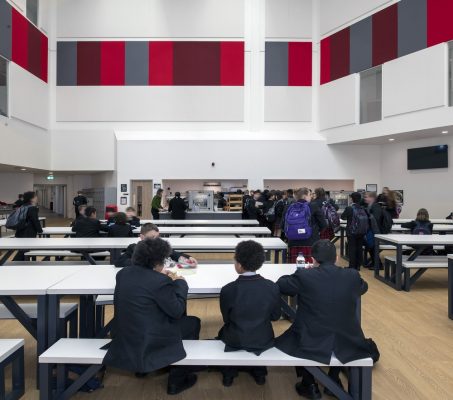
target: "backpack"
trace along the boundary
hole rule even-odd
[[[324,216],[327,221],[330,228],[335,232],[337,232],[340,228],[340,218],[335,208],[329,201],[325,201],[324,203],[323,201],[322,209]]]
[[[415,221],[416,225],[412,232],[413,235],[431,235],[432,233],[430,230],[428,225],[419,221]]]
[[[276,218],[275,207],[276,207],[276,203],[274,202],[273,206],[265,213],[265,217],[268,222],[274,222]]]
[[[23,228],[26,226],[26,222],[28,213],[28,209],[32,206],[28,205],[25,205],[15,209],[8,217],[6,223],[6,229],[14,230],[18,230]]]
[[[285,233],[286,237],[290,240],[304,240],[309,238],[312,236],[311,217],[311,212],[309,204],[306,202],[296,202],[291,205],[288,209],[285,219]]]
[[[384,208],[382,208],[382,215],[381,219],[380,230],[382,234],[387,234],[391,233],[393,224],[393,219],[390,213]]]
[[[351,224],[349,228],[349,233],[357,236],[364,235],[368,232],[369,226],[369,217],[366,211],[362,207],[355,205],[352,206],[353,214]]]

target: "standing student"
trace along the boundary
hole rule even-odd
[[[364,201],[366,206],[366,210],[369,216],[374,219],[375,226],[373,230],[371,220],[367,235],[366,248],[367,252],[370,256],[370,260],[365,266],[369,269],[375,269],[375,256],[374,235],[378,233],[383,233],[383,214],[384,210],[377,201],[377,197],[375,192],[366,192],[364,196]]]
[[[350,196],[352,201],[352,205],[347,207],[340,218],[347,221],[346,231],[347,237],[349,264],[349,268],[360,270],[363,263],[363,251],[364,239],[370,227],[368,215],[364,208],[360,205],[362,198],[361,194],[357,192],[353,192]]]
[[[311,197],[309,189],[305,187],[297,190],[294,194],[296,202],[288,206],[284,212],[283,225],[282,229],[288,241],[289,250],[288,255],[288,262],[295,263],[300,252],[308,259],[307,261],[311,262],[311,246],[320,239],[320,231],[328,227],[322,211],[316,203],[310,203]]]
[[[77,217],[71,222],[70,226],[73,227],[78,219],[81,219],[85,218],[85,213],[87,206],[88,205],[80,205],[78,208],[79,213]]]
[[[18,197],[18,199],[14,202],[13,207],[13,209],[21,207],[24,203],[24,196],[23,194],[19,194]]]
[[[219,198],[217,206],[217,209],[220,211],[224,210],[227,205],[227,202],[225,198],[224,197],[224,193],[219,193]]]
[[[82,205],[86,205],[88,204],[88,200],[87,199],[82,193],[83,192],[78,192],[76,197],[74,197],[73,202],[73,204],[75,209],[75,213],[76,219],[79,215],[79,211],[78,207]]]
[[[382,192],[378,195],[377,200],[378,203],[383,206],[387,206],[387,204],[388,194],[390,190],[389,187],[383,187]]]
[[[112,331],[113,339],[103,362],[106,365],[136,373],[140,376],[166,367],[186,357],[182,339],[198,340],[200,329],[200,319],[186,315],[188,286],[183,277],[164,272],[165,259],[171,254],[171,247],[167,241],[157,238],[144,240],[137,244],[133,258],[133,266],[122,269],[116,276],[116,283],[114,297],[114,319]],[[198,378],[185,367],[170,367],[166,394],[175,395],[193,386]]]
[[[323,239],[332,240],[335,236],[335,232],[337,228],[339,228],[340,221],[337,213],[338,207],[332,200],[328,198],[324,189],[320,187],[314,190],[314,198],[311,203],[315,203],[321,209],[326,220],[327,227],[320,232],[320,238]]]
[[[293,275],[283,276],[276,282],[282,294],[289,296],[296,296],[298,304],[295,320],[291,327],[276,340],[275,347],[287,354],[295,357],[312,360],[328,365],[333,355],[343,363],[370,357],[377,361],[379,357],[379,352],[373,342],[366,340],[361,328],[356,309],[358,300],[368,289],[367,283],[361,279],[360,275],[356,270],[340,268],[335,265],[337,259],[336,248],[334,244],[327,240],[321,240],[313,245],[312,253],[315,268],[309,269],[298,269]],[[304,368],[296,368],[297,375],[302,377],[302,381],[295,386],[298,394],[308,399],[321,399],[321,394],[313,376]],[[338,385],[343,387],[339,377],[340,368],[330,368],[329,375]],[[326,388],[325,393],[332,396],[332,393]]]
[[[186,211],[188,207],[184,200],[181,197],[181,196],[180,192],[176,192],[174,198],[170,200],[169,204],[169,208],[168,211],[171,212],[171,218],[175,220],[184,220],[186,217]]]
[[[243,199],[242,210],[242,219],[248,219],[248,216],[246,208],[247,208],[248,203],[252,197],[253,195],[253,191],[249,192],[247,189],[244,193]]]
[[[125,267],[131,265],[132,261],[133,254],[136,247],[136,243],[135,243],[128,246],[122,253],[119,259],[115,261],[115,266],[120,268]],[[155,224],[147,223],[142,225],[140,233],[140,240],[150,239],[154,239],[160,237],[159,228]],[[187,254],[179,252],[173,250],[169,258],[175,262],[183,263],[187,264],[188,263],[196,266],[198,263],[196,259]]]
[[[286,203],[286,192],[277,191],[276,194],[275,215],[276,217],[274,235],[276,237],[280,237],[281,231],[281,227],[283,215],[283,213],[287,204]]]
[[[37,206],[38,200],[37,194],[34,191],[24,192],[23,199],[23,203],[21,207],[27,207],[27,212],[25,220],[18,228],[15,233],[15,238],[36,238],[38,234],[43,232],[43,230],[39,220],[39,210]],[[17,252],[17,253],[13,259],[13,261],[24,261],[27,250],[22,250]]]
[[[247,215],[247,219],[252,220],[257,220],[260,218],[258,217],[262,215],[262,203],[258,202],[261,196],[261,192],[259,190],[255,191],[254,190],[253,197],[247,202],[246,211]]]
[[[267,195],[267,197],[263,205],[263,225],[265,226],[274,234],[276,219],[276,194],[274,191],[270,191]]]
[[[398,219],[399,217],[398,208],[398,204],[396,196],[396,192],[389,190],[387,194],[387,199],[385,208],[387,212],[389,212],[393,219]]]
[[[220,307],[224,323],[217,338],[225,342],[225,352],[243,350],[259,355],[274,346],[274,334],[271,321],[277,321],[281,315],[280,292],[278,286],[271,281],[264,278],[256,272],[265,263],[265,253],[262,245],[253,240],[240,242],[235,249],[235,268],[239,276],[237,280],[223,287],[220,294]],[[267,369],[263,367],[245,368],[252,376],[258,385],[262,385],[266,382]],[[230,387],[238,373],[238,367],[223,367],[222,371],[223,377],[223,386]]]
[[[296,200],[294,197],[294,190],[292,189],[288,189],[287,192],[287,204],[290,205],[297,201]]]
[[[154,220],[159,220],[160,218],[159,212],[165,209],[163,208],[162,203],[162,199],[163,189],[158,189],[156,195],[153,197],[151,205],[151,212]]]
[[[128,223],[132,226],[138,228],[140,227],[140,218],[137,217],[135,208],[131,207],[127,207],[126,210],[126,214]]]
[[[101,225],[100,221],[97,218],[97,213],[96,208],[90,206],[85,209],[85,218],[80,218],[76,219],[74,226],[72,227],[72,231],[75,232],[75,238],[89,238],[100,237],[100,232],[105,230]]]

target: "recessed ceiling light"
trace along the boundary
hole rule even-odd
[[[50,172],[47,174],[52,175],[53,175],[53,172]]]
[[[26,168],[21,168],[21,171],[26,171]]]
[[[440,133],[444,134],[448,134],[450,132],[448,131],[443,131]]]
[[[387,139],[391,142],[395,141],[395,139],[393,138],[389,138],[391,139]]]

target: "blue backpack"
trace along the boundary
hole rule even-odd
[[[296,202],[291,205],[288,209],[285,219],[285,233],[286,237],[290,240],[303,240],[308,239],[312,236],[311,215],[310,205],[306,202]]]
[[[369,221],[369,217],[365,209],[361,207],[356,205],[352,205],[353,214],[351,224],[349,228],[349,233],[358,236],[362,235],[366,235],[369,229],[370,225]]]
[[[429,227],[428,223],[423,223],[419,221],[415,221],[416,223],[416,225],[412,232],[413,235],[431,235],[432,233]]]

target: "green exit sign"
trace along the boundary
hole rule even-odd
[[[48,177],[47,175],[47,180],[54,180],[54,176],[53,175],[49,175]]]

